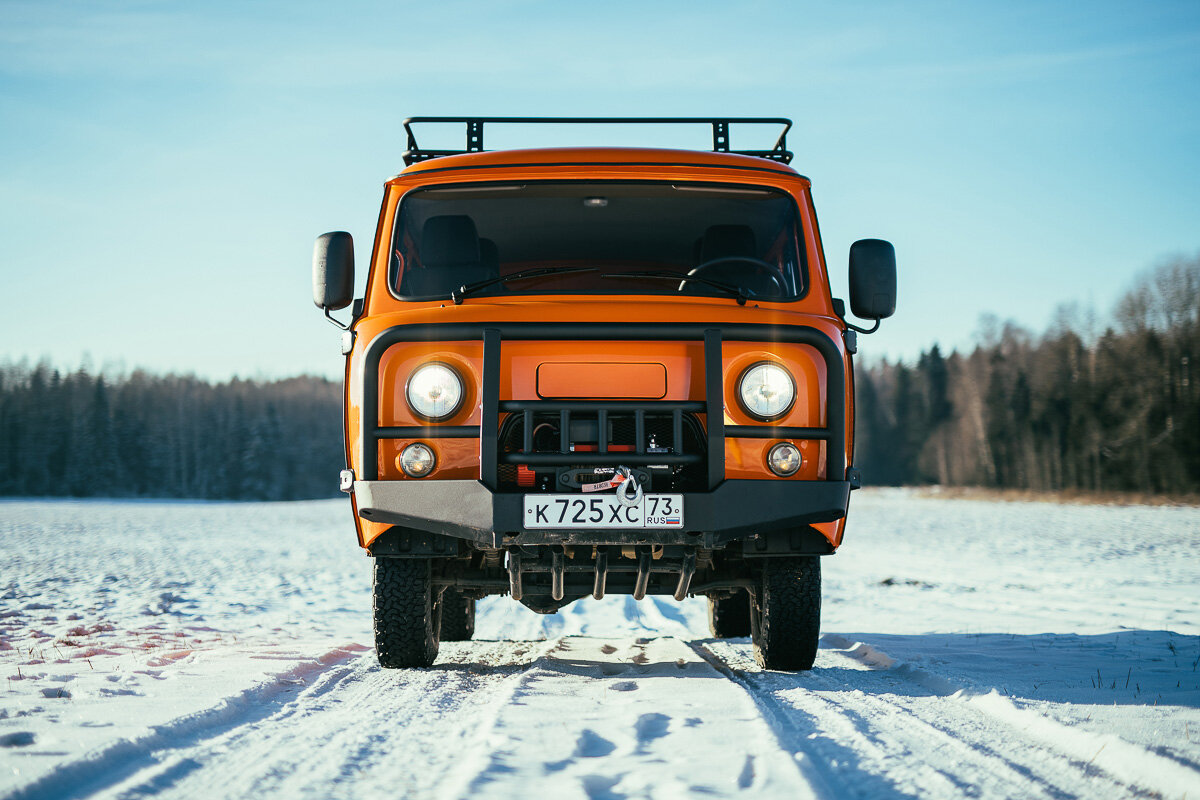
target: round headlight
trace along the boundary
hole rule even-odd
[[[418,415],[430,420],[439,420],[452,416],[460,407],[463,397],[463,383],[457,372],[446,364],[438,363],[429,363],[418,368],[410,375],[406,388],[406,398],[409,406]]]
[[[772,472],[782,477],[787,477],[796,473],[802,465],[802,457],[800,451],[793,443],[783,442],[772,447],[768,454],[768,465]]]
[[[751,415],[764,421],[770,421],[783,416],[791,407],[795,398],[795,384],[787,370],[772,362],[759,362],[746,369],[738,381],[738,396],[744,410]]]
[[[419,478],[428,475],[434,468],[436,461],[435,456],[430,447],[421,443],[407,445],[401,453],[399,460],[401,469],[410,477]]]

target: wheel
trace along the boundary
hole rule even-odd
[[[439,645],[439,604],[433,602],[429,561],[421,559],[382,558],[375,559],[374,576],[374,627],[377,655],[380,665],[385,668],[422,667],[431,665],[436,657]]]
[[[710,631],[715,638],[733,638],[749,636],[751,632],[750,601],[746,592],[738,591],[731,597],[708,597],[708,616]]]
[[[757,616],[753,640],[756,660],[763,668],[785,670],[807,670],[812,668],[816,656],[819,638],[821,593],[820,561],[818,557],[765,558],[756,612]]]
[[[465,597],[460,593],[447,588],[442,594],[440,614],[441,627],[440,632],[440,640],[445,641],[466,641],[471,639],[474,631],[475,617],[475,599]]]

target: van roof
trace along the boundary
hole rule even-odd
[[[786,164],[756,156],[735,153],[672,149],[625,147],[563,147],[557,148],[517,149],[454,154],[415,162],[394,178],[421,173],[495,168],[544,167],[551,166],[576,167],[592,165],[618,167],[667,166],[720,168],[774,173],[780,175],[803,177]]]

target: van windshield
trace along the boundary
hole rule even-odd
[[[403,197],[392,236],[390,282],[393,292],[405,300],[445,299],[464,286],[494,282],[471,290],[472,297],[514,294],[640,294],[724,296],[740,292],[744,298],[776,301],[799,299],[806,291],[806,273],[796,205],[789,195],[777,190],[716,184],[575,182],[465,185],[413,190]]]

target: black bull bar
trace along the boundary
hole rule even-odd
[[[754,533],[837,519],[845,516],[850,489],[845,458],[847,416],[845,403],[846,371],[841,351],[825,333],[808,326],[760,324],[711,325],[664,323],[524,323],[401,325],[383,331],[368,346],[364,360],[361,438],[362,472],[354,483],[359,514],[367,519],[499,546],[506,536],[518,535],[521,543],[544,539],[558,543],[619,540],[665,542],[677,538],[694,544],[699,533],[711,547]],[[684,494],[687,531],[640,530],[603,533],[592,531],[523,531],[523,494],[498,492],[499,416],[503,407],[516,405],[500,399],[501,350],[503,341],[556,340],[703,341],[708,491]],[[441,425],[385,426],[379,425],[379,373],[382,356],[393,344],[481,340],[483,344],[481,422],[478,427]],[[827,408],[825,428],[765,425],[725,426],[721,343],[725,341],[809,344],[821,354],[826,370]],[[480,438],[480,476],[478,481],[379,481],[378,460],[380,439]],[[724,479],[725,437],[825,440],[827,479],[817,481]],[[600,454],[615,465],[629,460],[629,453]],[[525,461],[519,454],[503,454],[504,462]],[[546,403],[555,409],[572,404]]]

